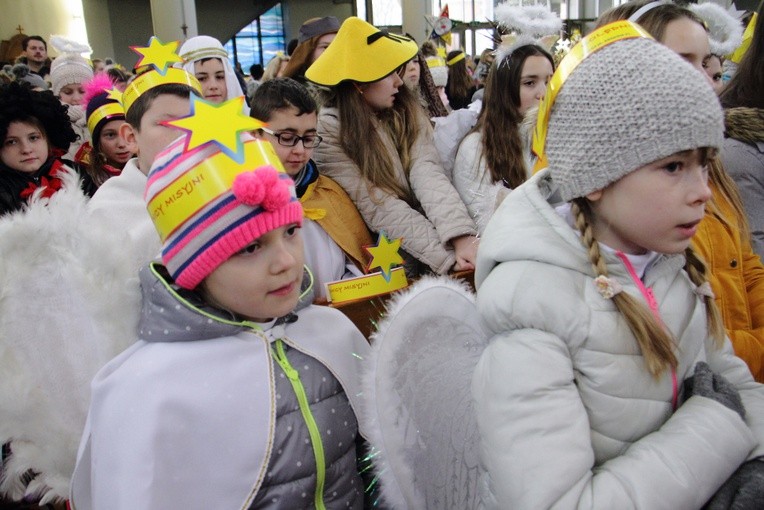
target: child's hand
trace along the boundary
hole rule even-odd
[[[476,261],[477,251],[479,242],[476,236],[461,236],[451,240],[455,252],[456,262],[453,267],[454,271],[474,270]]]
[[[745,420],[745,410],[740,397],[738,390],[722,376],[713,372],[707,363],[703,362],[697,362],[693,376],[685,380],[685,386],[686,398],[696,395],[708,398],[714,400],[735,411]]]
[[[740,510],[753,510],[761,508],[762,501],[764,501],[764,457],[758,457],[742,464],[722,486],[703,508],[707,510],[724,510],[732,508]]]

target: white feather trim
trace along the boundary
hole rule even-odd
[[[137,279],[129,265],[130,249],[117,233],[112,232],[87,213],[87,200],[80,188],[78,176],[73,171],[62,174],[63,188],[47,200],[36,194],[25,210],[0,218],[0,327],[0,372],[4,377],[0,389],[0,409],[4,410],[0,424],[0,443],[11,443],[12,454],[4,465],[0,491],[13,500],[28,496],[41,499],[42,504],[66,498],[89,403],[90,381],[101,366],[134,341],[140,306],[140,296]],[[28,485],[22,482],[22,476],[30,469],[40,474]]]
[[[513,30],[525,34],[535,36],[543,36],[558,33],[562,27],[562,20],[544,4],[526,5],[512,5],[508,2],[496,6],[494,10],[495,20],[501,27],[511,31]]]
[[[380,321],[376,332],[372,334],[370,339],[372,348],[364,365],[363,390],[365,397],[363,411],[369,424],[368,439],[374,447],[373,458],[374,471],[379,478],[381,486],[381,498],[388,507],[396,509],[420,508],[424,502],[419,500],[421,495],[427,493],[427,488],[417,487],[414,495],[410,489],[417,477],[410,464],[403,460],[408,458],[407,445],[400,443],[394,445],[389,434],[383,434],[382,425],[377,404],[386,395],[378,395],[379,381],[386,381],[385,388],[395,381],[398,367],[386,365],[380,361],[380,354],[386,342],[400,343],[401,338],[386,338],[390,327],[397,317],[414,299],[431,289],[447,289],[465,298],[469,304],[463,311],[476,314],[474,307],[475,297],[465,283],[446,277],[423,277],[406,291],[399,294],[387,303],[385,315]],[[440,302],[430,300],[423,304],[420,300],[417,310],[407,312],[416,314],[420,318],[442,315]],[[385,413],[393,414],[402,410],[387,409]],[[396,345],[396,349],[405,349],[404,345]],[[422,336],[428,332],[421,331]],[[468,310],[471,304],[472,311]]]
[[[709,30],[709,40],[712,54],[723,56],[733,53],[739,47],[742,42],[743,28],[739,20],[735,18],[732,14],[722,7],[714,3],[709,2],[702,4],[689,4],[687,7],[705,22]]]
[[[56,49],[59,54],[70,53],[78,54],[87,53],[92,53],[92,49],[89,45],[73,40],[61,35],[52,35],[50,42],[51,46]]]

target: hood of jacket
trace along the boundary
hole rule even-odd
[[[158,263],[152,263],[140,269],[139,275],[143,298],[140,323],[138,329],[140,338],[148,342],[198,341],[233,336],[242,331],[252,329],[255,323],[242,320],[229,313],[210,306],[203,301],[198,293],[181,288],[174,284],[165,267]],[[312,300],[312,276],[306,269],[301,288],[301,297],[295,309],[297,311],[309,305]]]
[[[480,286],[494,268],[502,262],[527,260],[544,263],[595,278],[595,273],[577,230],[570,226],[554,209],[562,203],[548,169],[544,169],[510,193],[493,215],[484,233],[478,254],[475,276],[476,288]],[[629,283],[630,278],[624,265],[616,256],[603,253],[610,276]],[[684,265],[683,255],[661,255],[652,267],[657,266],[659,260],[672,259],[671,267]]]
[[[740,107],[735,108],[730,108],[725,110],[725,136],[739,140],[746,143],[753,144],[764,142],[764,110],[756,108]]]

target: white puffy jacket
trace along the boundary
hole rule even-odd
[[[479,251],[476,274],[479,312],[494,335],[473,376],[473,392],[481,438],[480,456],[485,471],[484,498],[488,507],[522,509],[528,508],[681,509],[700,508],[743,461],[764,454],[764,386],[754,382],[744,362],[733,355],[729,341],[719,350],[707,336],[705,308],[683,269],[684,256],[662,256],[648,269],[642,281],[653,290],[662,319],[677,341],[677,385],[693,374],[696,362],[705,361],[739,389],[747,414],[745,422],[737,413],[710,399],[694,395],[672,410],[673,384],[670,370],[655,380],[646,369],[634,336],[611,301],[600,296],[593,282],[594,273],[577,234],[547,202],[554,189],[545,169],[508,196],[487,226]],[[610,275],[622,284],[624,291],[641,298],[641,294],[618,258],[605,254]]]

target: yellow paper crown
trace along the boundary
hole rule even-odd
[[[226,153],[206,148],[201,151],[186,152],[181,146],[182,142],[178,141],[174,142],[166,153],[160,153],[154,165],[161,164],[163,157],[171,159],[173,151],[182,151],[182,156],[178,159],[173,159],[174,164],[181,164],[185,158],[201,159],[185,173],[182,179],[177,179],[156,193],[147,204],[147,208],[152,217],[162,243],[179,227],[215,199],[231,190],[235,178],[240,174],[266,166],[273,166],[280,174],[285,172],[275,151],[269,142],[251,138],[242,143],[243,159],[240,163],[230,158]],[[200,158],[207,152],[211,153],[208,157]],[[188,192],[189,187],[193,189],[193,193]]]
[[[418,45],[408,37],[387,33],[356,17],[350,17],[344,21],[332,43],[308,69],[305,74],[307,80],[326,86],[334,86],[343,81],[350,80],[361,83],[369,83],[382,79],[413,58],[418,52]]]
[[[202,89],[197,79],[182,69],[170,67],[174,63],[182,63],[181,57],[177,55],[178,42],[163,43],[153,35],[147,47],[132,47],[130,48],[141,56],[136,65],[136,69],[150,67],[154,68],[144,72],[137,77],[128,85],[123,94],[122,101],[126,114],[138,98],[147,91],[157,86],[167,84],[180,84],[189,86],[202,95]]]
[[[450,59],[446,61],[447,66],[451,66],[462,60],[466,58],[465,52],[461,51],[460,52]]]
[[[617,41],[641,37],[652,39],[649,33],[636,24],[625,20],[620,20],[599,28],[584,38],[570,50],[560,63],[548,84],[545,95],[539,105],[537,123],[533,133],[532,151],[538,158],[533,170],[537,172],[547,166],[546,155],[544,151],[549,119],[556,98],[565,81],[579,64],[586,58],[601,49]]]
[[[446,63],[444,59],[440,57],[428,57],[425,59],[429,68],[441,67],[446,66]]]
[[[87,126],[92,136],[93,135],[98,124],[104,119],[115,116],[121,116],[123,119],[125,114],[124,109],[120,103],[109,102],[94,110],[87,120]]]

